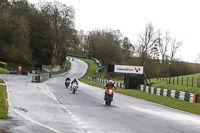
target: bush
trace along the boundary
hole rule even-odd
[[[10,71],[4,68],[1,68],[0,66],[0,74],[9,74],[10,72]]]
[[[6,68],[7,67],[7,63],[3,62],[0,61],[0,67]]]

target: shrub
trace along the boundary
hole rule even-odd
[[[7,67],[7,63],[3,62],[0,61],[0,67],[6,68]]]

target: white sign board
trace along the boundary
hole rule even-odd
[[[133,66],[119,65],[115,65],[114,68],[114,72],[122,73],[126,73],[139,74],[143,74],[143,66]]]

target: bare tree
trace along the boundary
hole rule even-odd
[[[156,42],[154,30],[154,28],[150,22],[149,24],[146,25],[148,26],[146,26],[144,34],[141,34],[139,35],[140,39],[138,42],[139,44],[138,50],[139,56],[141,59],[141,65],[143,65],[148,55],[150,56],[151,52],[152,51],[154,46],[155,46]]]
[[[83,30],[80,30],[78,33],[78,37],[80,44],[80,48],[83,53],[83,55],[85,55],[86,56],[89,51],[89,47],[87,42],[87,38],[86,33],[85,35]]]
[[[200,53],[198,53],[197,58],[195,60],[196,64],[200,64]]]
[[[174,57],[176,53],[177,53],[180,48],[182,44],[182,42],[181,41],[177,41],[177,40],[175,37],[172,41],[171,39],[171,46],[170,57],[170,61],[174,60]]]
[[[157,32],[157,37],[158,35],[157,39],[159,51],[160,55],[161,53],[162,62],[162,64],[165,59],[165,57],[169,43],[170,43],[170,37],[168,32],[165,32],[165,37],[162,37],[162,34],[160,30]]]

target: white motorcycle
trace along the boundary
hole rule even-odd
[[[78,84],[75,82],[74,82],[71,87],[72,94],[73,93],[75,93],[76,92],[78,88]]]

